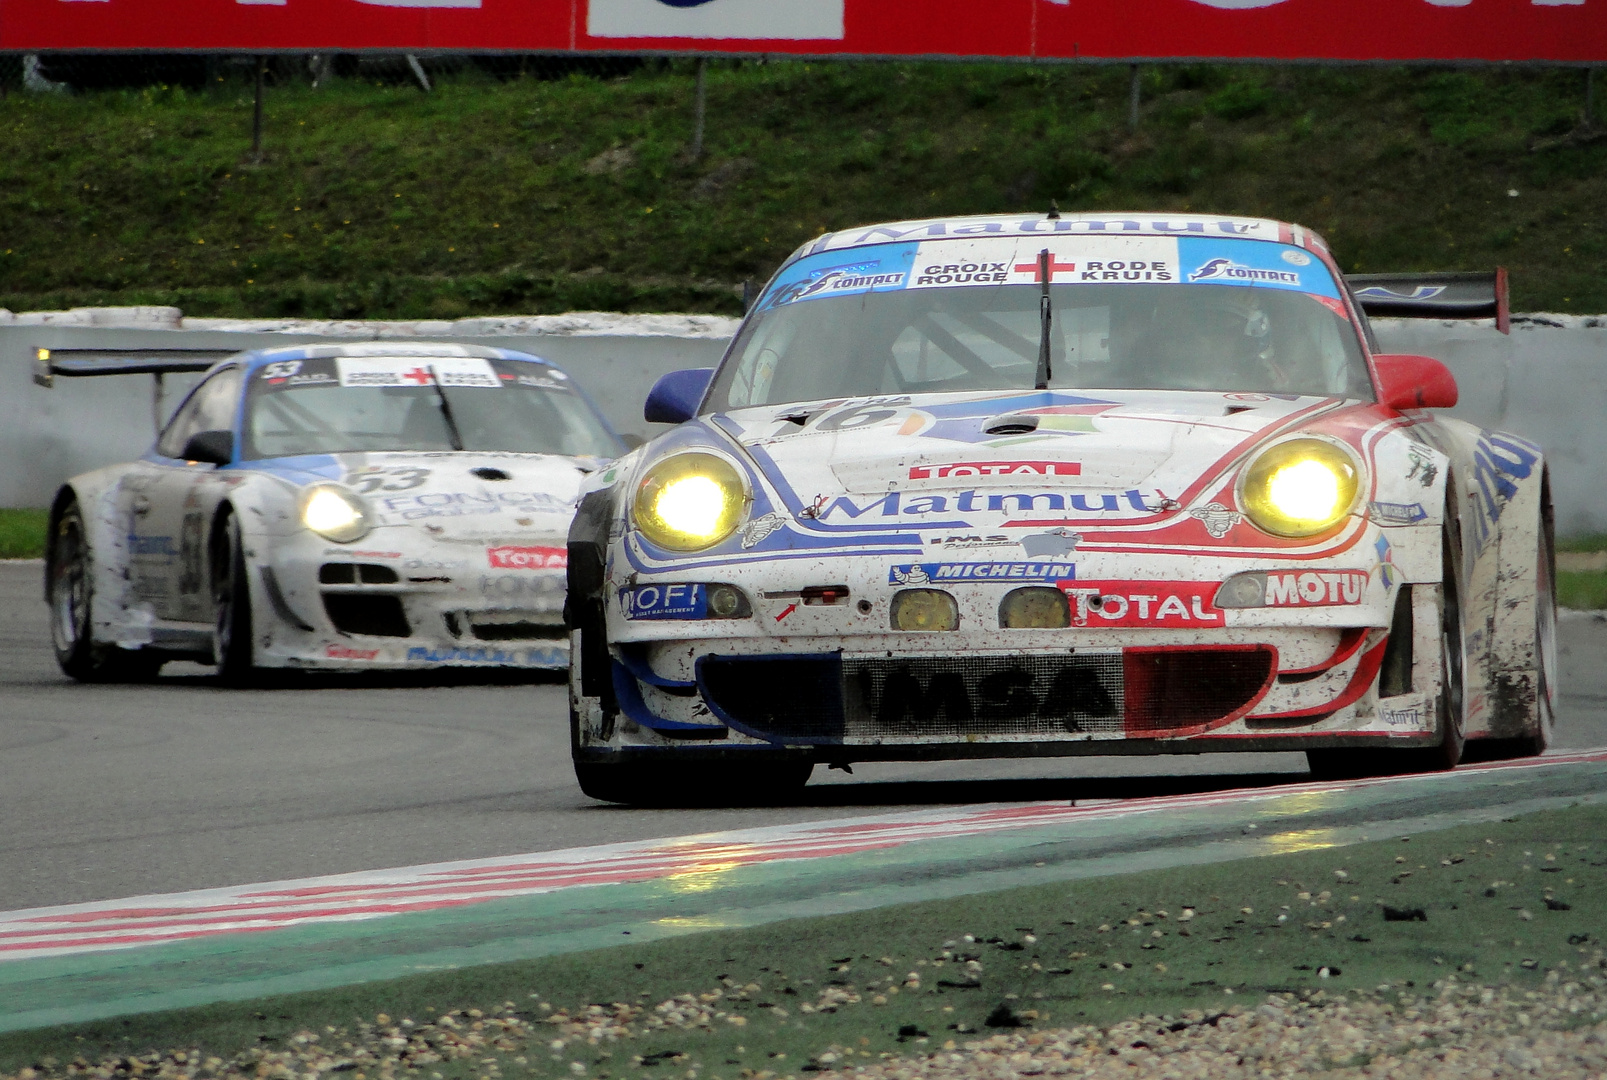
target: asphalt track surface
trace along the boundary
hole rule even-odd
[[[852,776],[819,768],[803,797],[784,807],[734,810],[636,810],[594,803],[579,792],[569,768],[565,694],[561,684],[324,679],[247,692],[223,690],[201,666],[173,665],[155,686],[78,686],[60,674],[51,655],[37,563],[0,565],[0,911],[762,826],[841,819],[894,810],[988,802],[1147,797],[1286,783],[1307,778],[1303,755],[1217,755],[857,766]],[[1563,697],[1557,748],[1607,746],[1607,622],[1573,618],[1562,623]]]

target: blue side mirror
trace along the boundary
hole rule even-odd
[[[644,419],[651,423],[679,424],[693,417],[714,376],[714,369],[702,368],[674,371],[660,378],[651,390],[644,407]]]

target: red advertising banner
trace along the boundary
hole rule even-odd
[[[1571,63],[1607,62],[1607,0],[0,0],[0,51],[82,50],[331,51],[337,50],[758,53],[842,56],[998,58],[1056,60],[1153,60],[1198,58],[1361,61],[1463,60]]]

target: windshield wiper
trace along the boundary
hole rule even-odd
[[[439,379],[434,365],[429,365],[428,370],[432,384],[436,390],[440,404],[443,418],[447,426],[450,440],[453,450],[458,451],[464,450],[464,444],[448,398]]]
[[[1051,277],[1052,254],[1045,248],[1039,255],[1039,277],[1042,284],[1040,303],[1040,341],[1035,389],[1047,390],[1052,376],[1050,343],[1052,322]]]

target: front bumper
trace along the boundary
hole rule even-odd
[[[547,559],[559,565],[497,566],[487,552],[511,550],[486,540],[454,541],[427,537],[412,529],[378,530],[359,544],[343,547],[307,535],[260,554],[252,575],[255,660],[260,666],[347,670],[458,668],[505,668],[560,670],[568,666],[569,647],[562,616],[565,582],[561,558]]]
[[[1191,585],[1181,574],[1137,584],[1129,567],[1093,579],[1058,583],[1063,590],[1108,591],[1120,580],[1131,596],[1192,592],[1180,609],[1194,617],[1132,626],[1074,609],[1074,626],[1060,629],[998,629],[1000,599],[1013,582],[951,584],[961,612],[960,630],[942,632],[890,632],[887,603],[901,585],[839,563],[834,581],[850,576],[847,597],[819,606],[799,600],[806,590],[736,580],[753,600],[752,619],[648,622],[630,618],[616,591],[610,593],[606,680],[583,678],[578,654],[571,680],[578,760],[611,760],[659,752],[698,758],[772,750],[826,761],[1310,749],[1327,747],[1432,745],[1439,740],[1439,591],[1436,584],[1413,587],[1410,676],[1381,697],[1379,676],[1401,583],[1372,568],[1361,596],[1351,603],[1298,608],[1218,611],[1192,601],[1243,565]],[[732,582],[730,572],[700,579]]]

